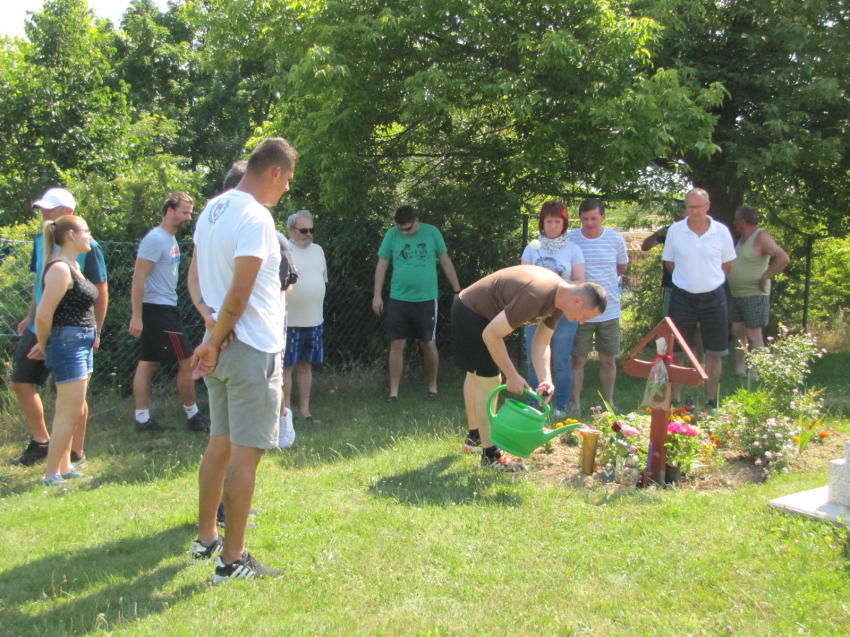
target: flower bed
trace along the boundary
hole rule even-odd
[[[667,428],[667,464],[679,470],[685,479],[701,479],[724,466],[729,457],[740,457],[751,463],[762,480],[778,472],[788,472],[796,467],[810,442],[824,442],[834,433],[822,425],[822,390],[805,388],[810,361],[826,352],[817,347],[817,339],[809,334],[793,334],[783,325],[779,337],[769,339],[769,345],[746,355],[747,365],[759,376],[758,388],[742,389],[725,399],[717,410],[700,413],[685,407],[673,409]],[[597,455],[603,479],[621,482],[631,480],[623,468],[632,467],[642,473],[646,471],[649,449],[651,408],[619,416],[606,406],[592,407],[592,426],[601,431]]]

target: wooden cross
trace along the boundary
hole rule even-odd
[[[677,342],[693,367],[691,368],[673,365],[671,359],[665,358],[664,363],[667,369],[668,379],[664,409],[652,409],[649,452],[647,473],[652,481],[661,485],[665,484],[667,428],[670,421],[671,403],[671,384],[674,382],[692,386],[700,385],[709,378],[673,322],[669,317],[665,317],[627,356],[622,363],[624,371],[632,377],[648,378],[655,361],[638,360],[636,356],[650,343],[659,338],[665,338],[667,343],[667,353],[672,355],[674,342]]]

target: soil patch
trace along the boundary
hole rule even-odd
[[[533,454],[528,462],[531,480],[593,490],[617,491],[620,485],[603,482],[601,468],[591,477],[580,472],[580,447],[563,443],[568,439],[564,437],[562,441],[553,443],[551,453],[541,450]],[[755,466],[749,458],[735,450],[721,450],[722,461],[718,467],[696,469],[692,474],[683,478],[680,488],[695,490],[716,490],[733,489],[743,485],[764,482],[761,469]],[[797,461],[793,469],[795,473],[812,473],[821,471],[828,466],[830,461],[844,457],[844,446],[847,436],[840,434],[832,434],[822,442],[812,440],[803,454]]]

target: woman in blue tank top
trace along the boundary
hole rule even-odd
[[[77,262],[80,253],[91,251],[91,235],[85,220],[75,215],[65,215],[54,221],[44,222],[44,255],[54,255],[45,261],[42,277],[43,294],[36,311],[35,328],[38,343],[28,355],[32,358],[43,358],[48,368],[52,371],[57,390],[56,406],[48,454],[46,473],[41,482],[50,486],[58,486],[68,479],[83,476],[71,465],[70,454],[72,437],[76,428],[84,424],[87,416],[86,395],[89,380],[93,367],[92,351],[96,336],[96,324],[93,307],[99,291],[83,275]]]

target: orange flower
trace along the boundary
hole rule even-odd
[[[821,431],[820,430],[819,435],[821,438],[827,438],[829,435],[829,433],[825,431]]]
[[[794,442],[799,443],[800,441],[800,440],[799,436],[793,436],[792,439]]]

